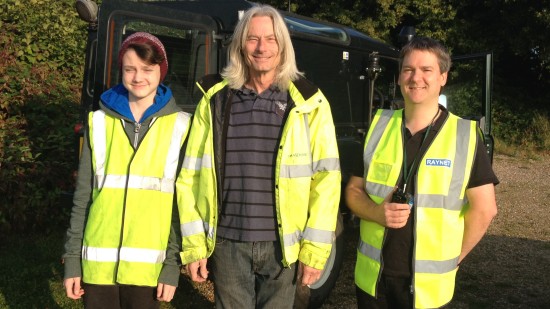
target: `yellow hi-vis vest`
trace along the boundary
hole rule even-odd
[[[464,214],[468,206],[468,202],[465,196],[466,187],[470,176],[476,148],[476,125],[474,121],[464,120],[450,113],[448,118],[420,161],[416,178],[415,202],[413,208],[415,212],[414,233],[413,278],[414,308],[436,308],[447,304],[453,297],[458,260],[461,250],[464,227]],[[393,189],[398,182],[403,162],[402,111],[378,110],[366,138],[364,153],[366,192],[375,203],[380,204]],[[372,221],[360,220],[360,239],[355,274],[355,281],[358,287],[375,298],[382,266],[382,250],[385,233],[384,227]]]
[[[165,256],[170,231],[176,174],[180,151],[189,128],[189,115],[184,111],[152,119],[150,128],[135,151],[124,130],[122,120],[108,115],[100,110],[89,114],[89,131],[94,179],[91,204],[85,229],[82,252],[83,281],[92,284],[124,284],[144,286],[157,286],[159,276]]]
[[[338,151],[334,126],[328,102],[319,89],[306,100],[292,82],[288,91],[296,105],[290,112],[283,128],[282,135],[276,156],[275,173],[275,199],[276,217],[283,255],[282,265],[288,266],[298,259],[307,265],[322,270],[331,250],[340,198],[341,184]],[[226,102],[215,102],[217,97],[216,93],[228,86],[225,80],[205,90],[198,84],[204,95],[195,112],[184,161],[176,186],[178,191],[178,203],[183,242],[182,263],[187,264],[210,256],[214,250],[219,201],[218,188],[220,184],[216,172],[220,159],[216,157],[225,155],[214,149],[214,134],[222,134],[213,130],[213,119],[217,119],[210,105],[216,103],[218,107]]]

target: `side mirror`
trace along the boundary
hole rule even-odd
[[[91,23],[95,23],[97,22],[98,12],[98,6],[96,2],[89,0],[77,0],[75,6],[80,18],[85,21]]]
[[[407,43],[412,40],[412,39],[416,34],[416,32],[415,27],[411,26],[404,26],[401,30],[398,36],[398,41],[400,45],[400,47],[402,47]]]

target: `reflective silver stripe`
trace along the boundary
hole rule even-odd
[[[358,246],[358,251],[362,254],[374,260],[379,263],[381,262],[381,250],[374,247],[367,243],[360,240]]]
[[[464,178],[464,173],[466,170],[468,156],[470,132],[471,128],[471,121],[462,119],[458,119],[457,127],[456,148],[456,152],[455,159],[452,176],[449,189],[449,196],[454,198],[458,200],[461,200],[460,196],[465,179]]]
[[[202,168],[210,168],[212,167],[211,162],[211,156],[206,154],[204,154],[202,158],[200,158],[185,156],[183,163],[183,168],[191,170],[199,170]]]
[[[369,193],[370,194],[381,197],[385,197],[392,191],[393,191],[394,187],[385,185],[383,184],[371,182],[365,182],[365,191]]]
[[[195,221],[189,222],[182,224],[181,225],[181,231],[182,237],[185,237],[190,236],[201,233],[205,233],[207,223],[201,220],[197,220]]]
[[[304,122],[306,135],[307,147],[309,154],[310,158],[312,158],[311,151],[311,141],[310,128],[309,123],[308,114],[304,114]]]
[[[298,230],[297,229],[294,233],[288,234],[283,235],[284,246],[287,247],[293,246],[294,245],[300,241],[301,237],[301,232]]]
[[[153,263],[161,263],[165,260],[166,254],[166,250],[161,250],[138,248],[121,247],[120,252],[120,260],[130,262]],[[98,262],[119,262],[119,250],[116,248],[104,248],[83,246],[82,251],[82,256],[83,260]]]
[[[118,189],[122,189],[126,188],[133,189],[152,190],[167,193],[173,193],[175,180],[168,178],[162,178],[142,176],[134,175],[130,175],[129,178],[125,175],[95,175],[96,180],[94,185],[96,189],[107,188]]]
[[[105,111],[99,110],[92,114],[93,145],[94,149],[95,160],[96,170],[96,175],[105,175],[106,146],[106,132]]]
[[[339,171],[340,169],[340,162],[338,158],[327,158],[316,161],[314,161],[312,165],[313,165],[313,169],[314,173],[319,172],[335,171]]]
[[[464,171],[466,170],[469,141],[471,130],[470,121],[468,120],[459,119],[457,125],[456,148],[456,154],[452,168],[453,170],[451,178],[448,196],[431,194],[417,194],[417,203],[419,207],[434,208],[441,208],[456,211],[460,211],[467,201],[465,198],[461,198],[460,196],[464,182]]]
[[[207,237],[213,239],[215,231],[214,227],[210,227],[208,223],[204,221],[200,220],[195,220],[197,221],[194,221],[182,224],[180,228],[181,230],[182,237],[187,237],[198,234],[204,233],[208,231]]]
[[[286,178],[309,177],[313,175],[313,172],[310,164],[298,165],[288,165],[282,164],[280,167],[280,177],[285,178]]]
[[[339,159],[335,158],[327,158],[314,162],[311,166],[310,164],[296,165],[288,165],[282,164],[280,168],[280,177],[285,178],[310,177],[316,172],[335,171],[340,171]],[[313,170],[311,169],[313,164]]]
[[[332,231],[316,229],[308,227],[307,226],[303,234],[303,239],[312,241],[313,242],[323,243],[330,244],[332,243],[335,237],[335,233]]]
[[[370,138],[366,146],[363,157],[364,161],[365,171],[365,175],[366,177],[366,172],[371,163],[373,156],[379,142],[386,128],[390,121],[394,111],[390,110],[382,110],[382,111],[376,124],[372,131]]]
[[[176,174],[177,166],[180,154],[181,143],[187,127],[190,118],[187,113],[182,112],[178,112],[176,118],[171,140],[166,159],[166,163],[164,171],[164,177],[175,178]]]
[[[120,260],[122,261],[144,263],[149,263],[153,264],[157,263],[161,263],[165,260],[166,256],[166,250],[159,250],[138,248],[134,248],[122,247],[120,251]]]
[[[417,194],[416,198],[415,205],[418,204],[418,207],[423,208],[421,207],[428,208],[440,208],[444,209],[457,211],[461,210],[463,205],[465,201],[451,196],[438,195],[434,194]]]
[[[118,248],[102,248],[83,246],[82,249],[82,259],[85,260],[99,262],[118,262]]]
[[[423,273],[442,274],[447,273],[457,268],[459,256],[456,257],[449,260],[440,261],[424,260],[419,260],[415,261],[415,273]]]
[[[302,238],[310,241],[329,244],[333,242],[335,236],[334,232],[330,231],[314,229],[307,227],[303,234],[298,230],[294,232],[283,236],[284,246],[287,247],[295,245],[297,243],[299,243]]]

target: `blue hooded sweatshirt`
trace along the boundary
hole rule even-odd
[[[129,102],[128,91],[123,84],[119,84],[104,92],[100,97],[104,106],[129,119],[137,123],[130,109]],[[156,95],[155,95],[153,104],[145,111],[139,123],[140,123],[163,108],[170,100],[172,96],[172,91],[166,86],[162,84],[159,84]]]

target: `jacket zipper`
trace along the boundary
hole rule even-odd
[[[138,144],[139,138],[139,133],[141,126],[141,124],[136,122],[133,124],[135,125],[134,130],[134,138],[133,147],[135,151],[136,149]]]
[[[284,114],[278,139],[277,144],[277,151],[275,155],[276,156],[275,160],[278,161],[281,155],[283,146],[281,143],[287,122],[289,116],[294,107],[296,106],[289,93],[287,95],[287,106]],[[274,185],[275,183],[274,194],[274,203],[276,214],[276,218],[279,236],[283,235],[282,234],[282,224],[279,220],[280,216],[280,211],[278,206],[276,202],[275,194],[278,194],[279,186],[277,174],[275,174],[276,166],[274,166],[273,171]],[[280,240],[280,244],[283,256],[283,266],[291,270],[291,266],[289,263],[286,267],[284,264],[287,263],[285,256],[285,251],[284,242]]]
[[[124,239],[124,232],[125,219],[126,207],[126,203],[128,184],[129,178],[127,177],[125,186],[124,199],[123,207],[122,212],[122,220],[121,224],[120,237],[118,249],[118,259],[120,262],[120,250],[121,250]],[[141,123],[134,122],[134,141],[133,143],[134,153],[133,155],[134,157],[137,150],[137,146],[139,141],[139,132],[141,127]],[[119,263],[117,262],[115,267],[115,273],[118,278],[118,271]],[[123,119],[122,122],[123,128],[125,125],[125,123]]]

